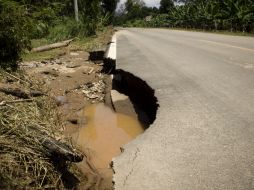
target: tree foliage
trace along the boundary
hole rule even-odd
[[[29,37],[31,26],[31,21],[26,12],[24,7],[20,6],[15,2],[4,1],[0,1],[0,45],[0,67],[7,69],[16,69],[17,67],[16,61],[17,63],[23,50],[30,47],[30,42]]]
[[[160,12],[163,13],[169,13],[170,10],[174,8],[174,2],[171,0],[161,0],[160,3]]]
[[[74,18],[74,4],[73,0],[0,0],[0,57],[1,67],[9,67],[16,68],[17,64],[16,63],[20,58],[22,51],[30,47],[30,39],[39,38],[47,38],[52,41],[64,40],[64,39],[76,37],[84,37],[96,34],[96,30],[102,29],[106,25],[111,23],[117,4],[118,0],[78,0],[80,21],[76,22]]]
[[[154,15],[158,13],[158,9],[155,7],[149,7],[145,6],[145,4],[143,0],[127,0],[124,5],[121,5],[118,11],[117,11],[114,19],[114,23],[117,25],[122,25],[133,22],[136,20],[144,19],[145,17],[150,15]]]
[[[144,25],[149,26],[163,27],[167,26],[171,27],[190,28],[208,30],[226,30],[233,31],[250,32],[254,32],[254,4],[253,0],[192,0],[176,0],[174,5],[171,0],[161,0],[160,14],[167,14],[167,18],[156,13],[155,15],[154,12],[150,12],[150,15],[154,15],[152,21]],[[122,15],[121,17],[125,19],[124,23],[131,23],[131,16],[127,17]],[[135,19],[146,21],[144,20],[142,15]],[[161,18],[164,18],[160,22],[157,20]],[[161,22],[161,26],[157,24]]]
[[[108,23],[111,23],[113,20],[116,8],[117,8],[117,3],[120,1],[118,0],[102,0],[103,13],[104,15],[108,15],[109,16]]]

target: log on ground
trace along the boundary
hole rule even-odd
[[[42,46],[35,48],[32,49],[31,52],[41,52],[50,50],[54,49],[68,46],[74,39],[69,39],[71,40],[61,41],[63,42],[58,42],[56,43],[43,46]]]

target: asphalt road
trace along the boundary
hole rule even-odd
[[[113,160],[115,173],[114,178],[116,190],[193,190],[199,189],[204,190],[208,189],[225,190],[254,190],[254,38],[193,32],[177,31],[158,29],[128,29],[117,32],[117,68],[128,71],[143,79],[154,89],[160,105],[156,121],[146,132],[124,147],[125,152]]]

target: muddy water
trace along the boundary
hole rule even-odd
[[[144,131],[142,126],[137,119],[121,114],[114,112],[103,104],[98,104],[96,105],[92,105],[81,112],[81,116],[85,117],[87,122],[84,126],[81,126],[77,132],[73,136],[74,141],[82,148],[84,152],[88,153],[90,157],[92,163],[104,179],[103,182],[105,187],[110,185],[112,180],[112,170],[109,168],[112,158],[120,154],[120,147],[132,140]],[[87,170],[85,161],[79,165],[83,171]]]

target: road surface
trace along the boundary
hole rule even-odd
[[[254,38],[203,33],[156,29],[126,29],[117,32],[117,68],[128,71],[143,79],[154,89],[160,105],[155,122],[146,132],[124,147],[125,152],[113,160],[115,173],[114,178],[116,190],[204,190],[208,189],[225,190],[254,190]]]

